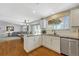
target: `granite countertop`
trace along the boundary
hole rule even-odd
[[[36,36],[40,36],[44,35],[48,36],[52,36],[61,37],[59,35],[47,34],[40,34],[36,35],[30,34],[31,35],[23,34],[27,36],[27,37]]]
[[[74,39],[78,39],[79,41],[79,37],[75,35],[71,36],[63,35],[56,35],[50,34],[46,34],[44,35],[54,36],[62,38]]]
[[[36,36],[40,36],[44,35],[49,36],[53,36],[63,38],[74,39],[78,39],[79,41],[79,37],[75,35],[71,36],[65,35],[60,35],[48,34],[41,34],[35,35],[31,34],[29,35],[23,34],[26,35],[28,37]]]
[[[61,37],[59,35],[49,34],[45,34],[44,35],[50,36]],[[43,35],[43,34],[42,33],[42,35]]]
[[[79,41],[79,37],[75,36],[76,37],[72,36],[60,36],[60,38],[65,38],[74,39],[78,39]]]
[[[23,35],[26,35],[27,37],[38,36],[42,34],[35,35],[31,34],[28,35],[26,34]]]

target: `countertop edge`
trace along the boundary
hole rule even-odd
[[[42,35],[53,36],[63,38],[73,39],[78,40],[79,40],[79,38],[71,37],[62,36],[58,35],[48,34],[42,34],[38,35],[27,35],[27,37],[38,36],[44,36]]]

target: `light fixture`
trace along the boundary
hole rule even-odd
[[[26,19],[28,18],[25,18],[24,23],[27,25],[29,22],[29,18],[27,21]]]
[[[34,8],[32,12],[34,15],[36,13],[38,8],[40,7],[40,3],[36,3],[36,5],[35,3],[36,9]]]
[[[36,12],[35,10],[32,11],[34,15]]]

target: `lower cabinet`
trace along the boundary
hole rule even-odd
[[[79,50],[78,46],[79,48],[78,43],[79,45],[78,40],[65,38],[61,38],[61,53],[66,54],[64,55],[74,56],[78,56],[78,53],[79,51],[78,48]]]
[[[59,53],[60,53],[60,37],[51,36],[47,35],[43,35],[43,44],[42,42],[43,46],[44,46],[50,49]]]
[[[51,44],[50,46],[51,43],[50,38],[51,37],[43,35],[43,41],[42,45],[45,47],[50,48]]]
[[[34,42],[35,46],[34,44],[35,48],[42,46],[41,45],[42,41],[41,36],[34,36]]]
[[[41,46],[41,41],[40,36],[29,36],[31,37],[24,36],[24,48],[26,52],[29,52],[35,49],[35,48],[39,48],[37,47]]]
[[[26,52],[29,52],[34,49],[34,37],[24,37],[24,48]]]
[[[52,37],[51,42],[52,46],[51,44],[52,51],[53,50],[57,52],[60,53],[60,37]]]

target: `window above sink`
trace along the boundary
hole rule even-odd
[[[48,21],[49,26],[47,27],[49,27],[53,30],[59,30],[66,29],[70,29],[70,18],[69,14],[64,15],[64,13],[62,16],[56,15],[58,16],[57,18],[55,14],[55,17],[52,17],[51,20]]]

